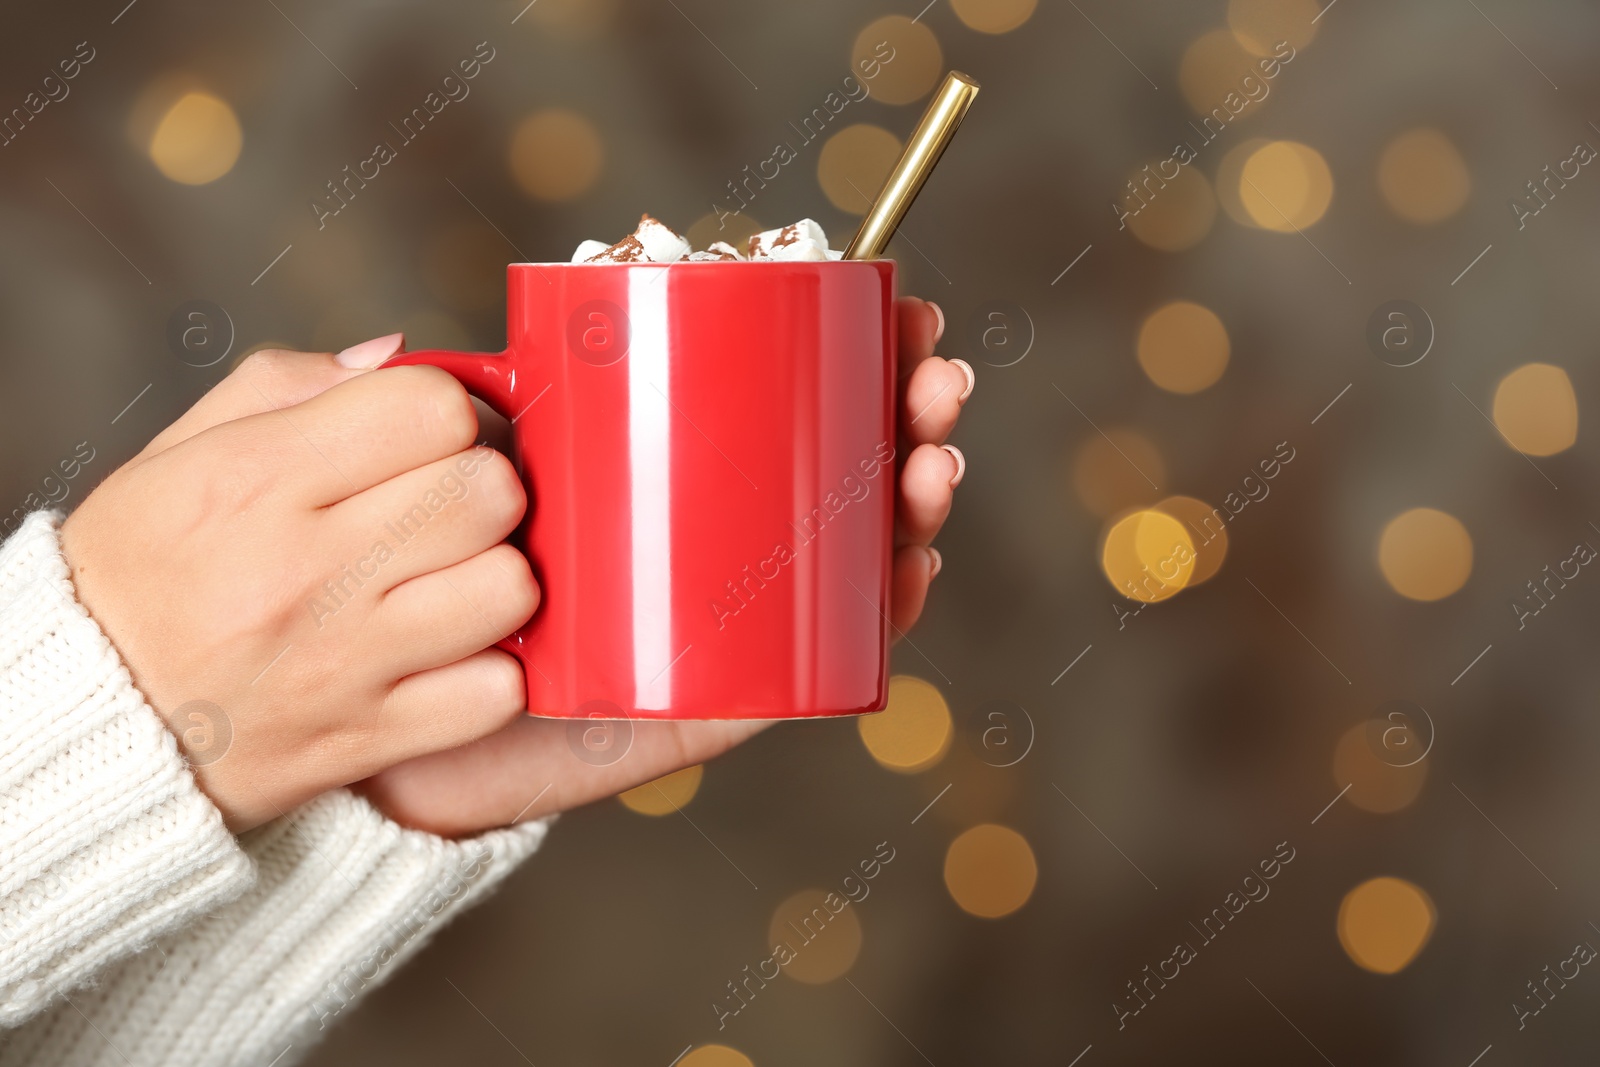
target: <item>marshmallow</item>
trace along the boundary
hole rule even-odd
[[[646,214],[641,217],[641,221],[634,234],[643,247],[646,258],[651,263],[672,263],[682,259],[691,251],[687,240],[657,220]]]
[[[794,254],[779,256],[776,251],[804,241],[810,241],[819,249],[824,251],[828,249],[827,237],[821,227],[814,221],[808,218],[786,227],[763,232],[750,237],[747,252],[750,258],[823,259],[825,255],[815,256]]]
[[[692,251],[688,240],[646,213],[633,234],[610,246],[588,239],[579,245],[572,258],[573,263],[625,263],[726,262],[750,260],[825,262],[841,260],[844,253],[829,248],[825,233],[814,220],[803,219],[789,226],[762,232],[749,238],[746,253],[723,241],[713,242],[706,251]]]
[[[809,238],[805,238],[788,244],[775,245],[767,258],[776,261],[812,261],[817,262],[828,261],[828,250],[825,244],[820,244]]]
[[[633,234],[608,247],[603,247],[583,258],[582,262],[617,263],[672,263],[681,260],[688,254],[690,247],[687,241],[668,227],[646,214]],[[584,251],[600,243],[586,240],[575,254],[574,262]]]

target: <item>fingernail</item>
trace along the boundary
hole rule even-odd
[[[940,446],[956,460],[957,468],[949,484],[952,490],[961,484],[966,468],[966,462],[963,453],[955,446],[947,444]]]
[[[929,546],[926,550],[930,557],[929,581],[932,581],[940,572],[942,568],[942,557],[939,551]]]
[[[404,333],[394,333],[346,348],[335,356],[336,362],[349,369],[372,369],[377,367],[400,351],[404,341]]]
[[[975,388],[976,380],[975,371],[964,359],[954,358],[947,361],[959,367],[965,375],[967,382],[965,389],[957,398],[958,403],[964,403],[970,396]]]
[[[942,338],[945,331],[945,316],[940,306],[936,303],[929,301],[927,303],[937,317],[934,340],[936,345]]]

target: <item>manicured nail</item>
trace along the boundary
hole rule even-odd
[[[929,578],[930,582],[939,574],[942,568],[942,557],[938,550],[929,546],[926,550],[930,557],[930,561]]]
[[[963,453],[955,446],[947,444],[940,446],[956,460],[957,468],[950,482],[950,487],[953,489],[960,485],[966,469],[966,463]]]
[[[937,321],[934,339],[935,345],[941,340],[945,331],[945,316],[940,306],[936,303],[930,301],[926,302],[936,315]]]
[[[341,366],[351,369],[372,369],[377,367],[400,351],[404,342],[404,333],[394,333],[349,347],[337,354],[335,359]]]
[[[958,358],[948,359],[948,362],[959,367],[965,375],[967,383],[964,390],[957,398],[958,403],[964,403],[970,396],[975,388],[976,380],[975,371],[965,360]]]

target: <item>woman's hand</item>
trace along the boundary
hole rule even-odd
[[[568,744],[573,722],[521,716],[500,731],[469,745],[416,758],[377,774],[358,787],[386,814],[403,824],[447,836],[461,836],[570,809],[648,782],[669,772],[713,758],[773,724],[769,721],[707,722],[634,721],[619,729],[632,729],[631,744],[615,762],[599,767],[579,758]],[[897,637],[917,621],[942,560],[930,543],[947,517],[966,464],[960,450],[944,444],[975,384],[974,371],[965,361],[937,359],[932,352],[943,331],[943,315],[937,306],[912,297],[899,302],[901,468],[898,479],[890,617]],[[500,656],[514,664],[509,655],[490,649],[479,657]],[[586,723],[583,729],[618,729]]]
[[[509,460],[489,448],[475,448],[478,418],[463,387],[442,371],[420,366],[363,374],[401,347],[396,334],[340,354],[260,353],[251,358],[89,496],[62,528],[62,543],[81,600],[121,653],[143,695],[185,743],[197,780],[236,832],[261,824],[320,794],[421,755],[454,748],[498,732],[523,716],[525,692],[520,666],[490,646],[527,622],[538,602],[538,590],[524,556],[503,542],[527,507],[524,490]]]

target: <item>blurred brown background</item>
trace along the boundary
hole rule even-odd
[[[1345,2],[1025,0],[779,4],[679,0],[205,5],[113,2],[13,9],[0,45],[0,108],[28,111],[0,136],[0,517],[52,498],[70,507],[255,347],[334,349],[400,328],[412,346],[501,346],[505,262],[565,259],[581,238],[617,239],[645,209],[707,241],[734,182],[787,141],[797,152],[732,225],[817,219],[842,246],[943,69],[970,72],[984,93],[893,247],[906,290],[939,301],[949,321],[942,351],[972,361],[980,381],[956,437],[969,462],[928,615],[897,655],[893,706],[877,719],[781,726],[713,766],[565,817],[535,860],[348,1017],[313,1057],[314,1064],[760,1064],[1153,1063],[1414,1064],[1593,1063],[1600,976],[1541,982],[1600,932],[1595,656],[1600,590],[1582,545],[1600,546],[1592,430],[1600,174],[1594,173],[1597,9],[1572,0]],[[894,857],[778,979],[730,999],[781,927],[890,849]],[[409,143],[393,128],[483,42],[494,57]],[[311,206],[383,139],[397,156],[354,193]],[[844,79],[883,41],[892,54],[859,100]],[[810,145],[790,126],[820,107],[828,123]]]

